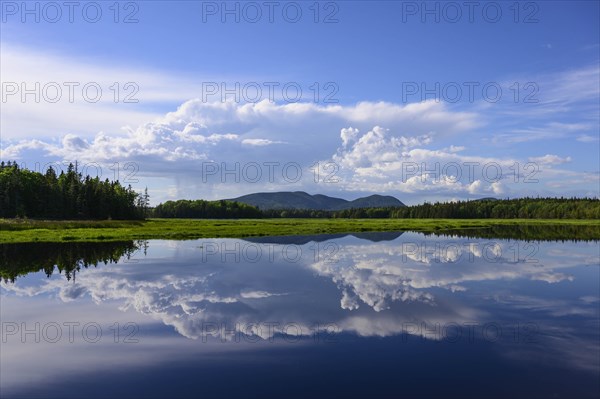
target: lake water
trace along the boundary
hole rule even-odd
[[[425,235],[407,232],[305,237],[130,242],[93,244],[36,244],[0,246],[2,277],[0,310],[2,325],[0,360],[0,397],[335,397],[598,397],[600,390],[600,260],[598,241],[529,241]]]

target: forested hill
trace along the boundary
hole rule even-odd
[[[313,195],[300,191],[295,192],[272,192],[254,193],[231,199],[229,201],[239,202],[254,206],[262,210],[266,210],[277,209],[282,210],[293,209],[334,211],[346,209],[382,207],[400,207],[405,205],[396,198],[391,196],[373,195],[356,199],[351,201],[343,199],[320,194]]]
[[[49,167],[45,174],[20,168],[16,163],[9,163],[0,162],[0,218],[26,217],[31,218],[64,219],[142,219],[149,201],[147,194],[139,195],[130,187],[124,187],[117,181],[101,180],[97,177],[83,176],[74,165],[70,164],[66,173],[62,172],[58,176],[53,168]]]

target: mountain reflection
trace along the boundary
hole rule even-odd
[[[350,236],[373,242],[392,241],[401,236],[404,232],[399,231],[397,232],[373,232],[353,233],[347,234],[343,233],[337,234],[301,235],[295,236],[278,236],[252,237],[244,238],[245,241],[257,243],[287,244],[302,245],[312,242],[321,242],[339,239]]]

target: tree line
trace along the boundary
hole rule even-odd
[[[101,180],[97,177],[83,176],[78,170],[77,165],[69,164],[66,174],[62,171],[58,176],[53,168],[49,167],[45,174],[22,168],[15,162],[0,163],[0,217],[5,218],[87,219],[139,219],[145,217],[149,202],[147,190],[141,195],[135,192],[130,186],[124,187],[117,181]]]
[[[365,208],[330,211],[296,209],[260,210],[256,207],[243,203],[232,201],[179,200],[162,203],[151,210],[147,188],[143,194],[136,193],[131,186],[125,187],[117,181],[101,180],[97,177],[84,176],[78,171],[77,164],[69,164],[68,170],[57,175],[53,168],[49,167],[45,174],[20,168],[17,162],[0,163],[0,218],[94,219],[142,219],[149,216],[161,218],[369,218],[460,218],[464,219],[489,218],[510,219],[514,218],[531,219],[600,219],[600,200],[596,198],[548,198],[487,199],[467,201],[427,203],[413,206]]]
[[[263,213],[257,208],[240,202],[222,200],[216,201],[194,200],[178,200],[176,201],[169,201],[160,204],[153,209],[152,216],[159,218],[196,218],[219,219],[244,218],[260,218],[264,217]]]
[[[253,206],[231,201],[216,201],[190,200],[168,201],[157,206],[151,214],[155,217],[166,218],[430,218],[485,219],[491,218],[508,219],[516,218],[529,219],[600,219],[600,200],[593,198],[529,198],[507,199],[503,200],[491,199],[468,201],[427,203],[413,206],[397,207],[361,208],[336,211],[307,210],[303,209],[280,209],[260,210]]]
[[[487,199],[467,201],[426,203],[414,206],[386,208],[352,209],[335,212],[331,217],[352,218],[445,218],[468,219],[486,219],[490,218],[509,219],[517,218],[528,219],[600,219],[600,200],[596,198],[556,198],[552,197],[540,198],[525,197],[513,199]]]

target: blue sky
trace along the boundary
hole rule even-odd
[[[30,13],[25,13],[21,2],[2,1],[1,16],[2,160],[17,160],[29,167],[42,169],[50,162],[80,161],[92,175],[100,166],[102,177],[117,177],[139,190],[148,185],[153,203],[176,198],[226,198],[258,191],[300,190],[352,198],[374,193],[394,195],[408,203],[436,200],[537,195],[599,195],[600,8],[599,1],[473,2],[471,10],[462,2],[261,2],[143,1],[118,3],[118,16],[113,2],[76,2],[70,23],[69,10],[62,2],[27,2]],[[102,88],[96,103],[80,91],[85,85]],[[65,81],[74,85],[72,102]],[[35,92],[22,97],[23,86]],[[299,87],[303,96],[294,98]]]

